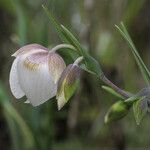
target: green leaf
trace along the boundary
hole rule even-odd
[[[116,25],[116,27],[127,42],[131,49],[131,51],[133,54],[138,65],[140,69],[144,79],[149,87],[150,85],[150,73],[148,69],[144,63],[137,50],[127,30],[123,23],[121,23],[120,27]]]
[[[100,65],[96,59],[95,59],[91,56],[87,54],[88,55],[83,55],[86,68],[88,71],[98,76],[98,77],[102,75],[103,73],[101,69]]]
[[[65,43],[67,43],[73,45],[77,50],[81,49],[81,46],[79,46],[80,44],[77,40],[71,33],[69,30],[62,25],[56,20],[54,15],[50,12],[46,6],[42,5],[43,8],[51,23],[56,30],[61,40]],[[80,52],[79,50],[78,52]]]
[[[65,26],[61,25],[63,34],[66,38],[69,43],[69,44],[73,45],[79,52],[81,56],[82,54],[84,56],[86,52],[85,53],[85,49],[84,51],[81,45],[77,39],[75,37]]]
[[[53,15],[48,9],[46,6],[42,5],[43,8],[51,23],[55,28],[58,33],[58,34],[60,38],[63,42],[68,43],[68,41],[64,35],[62,31],[62,28],[59,22],[57,22],[57,21]]]
[[[42,6],[43,8],[50,20],[52,24],[58,33],[59,36],[61,40],[65,43],[67,43],[72,45],[76,48],[79,55],[84,57],[84,61],[85,67],[82,69],[86,69],[85,70],[95,74],[98,76],[99,76],[103,73],[98,62],[86,52],[87,51],[83,48],[82,47],[80,43],[70,31],[65,27],[58,22],[50,11],[43,5]]]
[[[86,68],[82,68],[85,69],[87,71],[88,71],[95,74],[99,76],[103,73],[98,62],[92,57],[88,54],[86,50],[82,47],[80,43],[76,38],[67,28],[62,25],[61,26],[63,29],[63,33],[68,41],[69,43],[70,44],[71,44],[78,50],[80,55],[84,57],[85,64]]]
[[[133,103],[133,109],[134,115],[137,125],[139,125],[141,121],[146,114],[148,109],[148,105],[147,101],[148,99],[144,97],[142,97],[142,98]]]
[[[121,99],[124,99],[124,97],[119,94],[111,88],[107,86],[102,86],[102,90],[103,89],[108,92],[117,97]]]

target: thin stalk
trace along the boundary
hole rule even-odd
[[[122,96],[126,99],[131,97],[132,95],[133,97],[133,94],[125,91],[121,89],[113,83],[112,83],[103,73],[100,77],[101,80],[106,84],[116,91],[116,92]],[[150,109],[148,109],[147,114],[150,115]],[[148,107],[150,105],[150,101],[146,101],[148,102]]]
[[[100,76],[100,78],[102,81],[113,89],[119,94],[125,98],[130,98],[128,97],[132,96],[132,94],[125,91],[121,89],[113,83],[103,74]]]
[[[54,52],[60,49],[65,48],[71,49],[76,51],[75,47],[69,44],[60,44],[56,46],[50,50],[50,52]]]
[[[82,61],[83,60],[83,56],[79,57],[78,57],[73,64],[78,66]]]

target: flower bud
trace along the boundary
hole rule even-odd
[[[60,110],[68,101],[74,93],[76,89],[79,82],[79,78],[81,70],[79,66],[78,67],[77,63],[73,63],[75,64],[71,64],[68,66],[66,68],[63,72],[59,80],[58,85],[57,93],[56,98],[57,98],[58,110]]]
[[[127,115],[131,106],[131,105],[126,102],[122,101],[119,101],[117,102],[111,106],[111,107],[107,113],[105,117],[105,123],[108,123],[113,121],[118,120],[122,118]]]

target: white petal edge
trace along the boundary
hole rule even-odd
[[[35,70],[31,70],[25,67],[24,65],[24,61],[26,57],[27,56],[23,55],[19,57],[19,62],[17,67],[18,69],[18,73],[19,81],[23,90],[24,90],[26,96],[30,102],[33,106],[37,106],[45,102],[56,95],[57,87],[57,86],[52,79],[51,75],[49,74],[48,61],[46,60],[44,64],[39,64],[39,67]]]
[[[58,110],[62,110],[61,109],[66,103],[64,92],[65,91],[61,92],[61,93],[57,98],[57,102]]]
[[[12,56],[17,57],[21,55],[27,54],[28,52],[28,54],[34,52],[43,51],[47,51],[49,50],[45,47],[41,45],[35,43],[33,44],[29,44],[22,47],[13,54],[12,55]]]
[[[20,85],[18,78],[18,74],[17,69],[18,58],[16,58],[13,63],[10,71],[9,82],[11,91],[15,98],[19,99],[20,98],[24,96],[25,94],[21,88]]]
[[[27,99],[24,103],[29,104],[31,102]]]

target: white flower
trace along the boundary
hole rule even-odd
[[[45,102],[56,95],[57,89],[57,83],[62,73],[66,66],[65,63],[61,57],[53,51],[48,51],[48,49],[38,44],[31,44],[24,46],[17,51],[12,56],[16,57],[12,65],[10,73],[9,81],[12,94],[18,99],[26,95],[27,99],[26,103],[30,102],[33,106],[37,106]]]

